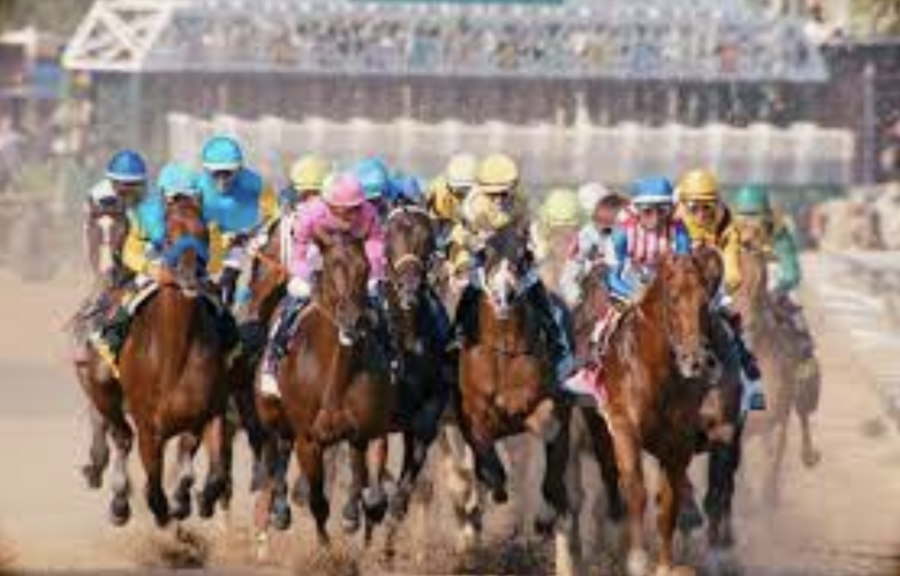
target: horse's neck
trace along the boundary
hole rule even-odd
[[[767,331],[771,323],[767,318],[766,309],[769,305],[767,289],[768,277],[767,265],[763,253],[749,253],[745,252],[741,258],[742,285],[737,298],[739,307],[745,317],[748,327],[752,327],[754,331]]]
[[[648,389],[664,387],[673,375],[672,364],[673,355],[666,336],[667,331],[664,307],[659,282],[655,281],[650,286],[641,300],[626,312],[611,341],[611,345],[607,355],[606,365],[610,368],[610,373],[635,379],[638,385]]]
[[[488,344],[505,349],[515,350],[531,348],[528,336],[528,320],[525,306],[520,303],[514,305],[508,318],[504,319],[498,318],[486,296],[482,295],[479,306],[479,323],[482,339]]]
[[[195,313],[200,302],[198,298],[186,298],[177,287],[160,287],[159,293],[147,308],[155,311],[156,324],[153,328],[157,329],[157,344],[160,355],[161,369],[163,381],[177,382],[178,376],[185,365],[193,343],[198,340],[195,336],[200,328]],[[207,341],[202,338],[198,341]]]

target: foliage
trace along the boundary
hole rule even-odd
[[[865,35],[886,36],[900,36],[900,0],[853,0],[854,19],[857,30]]]

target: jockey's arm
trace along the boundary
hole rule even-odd
[[[636,292],[637,288],[626,277],[625,271],[627,266],[628,254],[628,246],[627,235],[621,229],[617,229],[613,234],[609,258],[607,259],[610,265],[606,279],[610,292],[617,297],[626,300],[630,299]]]
[[[730,228],[724,232],[723,239],[720,250],[724,268],[723,279],[726,291],[729,295],[735,293],[741,285],[742,279],[740,269],[740,247],[739,238],[734,228]]]
[[[677,223],[675,229],[673,243],[673,248],[675,253],[681,255],[691,254],[692,241],[687,228],[683,223]],[[627,243],[625,247],[627,251]]]
[[[797,288],[801,280],[801,270],[799,262],[797,247],[794,239],[787,227],[783,226],[777,230],[773,239],[773,248],[778,264],[776,291],[788,292]]]
[[[293,239],[293,248],[291,252],[291,259],[289,263],[289,271],[292,278],[301,278],[308,281],[311,277],[313,272],[309,258],[310,249],[314,246],[315,220],[305,213],[301,212],[293,220],[293,230],[291,236]]]
[[[208,273],[211,275],[218,275],[222,270],[224,261],[228,247],[228,239],[216,223],[212,222],[208,224],[209,240],[209,262],[207,266]]]
[[[386,239],[385,230],[375,210],[371,209],[364,212],[365,218],[368,222],[365,224],[367,232],[365,242],[365,251],[371,268],[370,275],[372,280],[380,281],[385,278],[385,251]]]
[[[125,243],[123,251],[123,265],[135,274],[142,274],[147,275],[150,271],[150,260],[148,257],[150,250],[150,243],[145,236],[141,226],[132,221]]]
[[[274,221],[279,215],[279,198],[274,188],[268,183],[264,183],[259,200],[259,217],[262,227],[266,227]]]

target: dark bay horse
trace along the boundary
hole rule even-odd
[[[399,404],[393,427],[403,435],[404,455],[398,490],[392,505],[395,515],[399,517],[405,512],[415,481],[425,462],[429,447],[437,436],[441,417],[450,399],[452,371],[445,343],[435,336],[436,327],[428,325],[437,315],[446,313],[428,281],[430,261],[436,249],[435,232],[430,216],[423,210],[413,207],[399,207],[388,216],[386,252],[388,267],[386,298],[388,305],[389,326],[399,389]],[[432,311],[427,308],[432,305],[439,306],[440,310]]]
[[[506,502],[506,472],[496,450],[496,443],[501,439],[527,431],[534,433],[544,441],[546,460],[541,491],[543,507],[536,520],[539,531],[548,531],[556,518],[563,518],[568,511],[565,483],[565,469],[568,456],[568,405],[557,391],[547,345],[538,335],[536,312],[530,309],[524,296],[530,267],[527,240],[521,232],[508,226],[488,240],[484,253],[484,282],[471,303],[477,327],[464,328],[467,334],[460,356],[459,403],[457,414],[461,432],[474,453],[476,474],[479,480],[488,487],[495,502]],[[461,318],[464,325],[471,320]]]
[[[387,505],[381,464],[367,465],[366,456],[370,444],[388,434],[397,405],[396,388],[390,384],[389,360],[372,324],[368,308],[367,285],[369,265],[362,243],[356,239],[338,235],[318,237],[317,244],[322,256],[323,266],[311,301],[302,312],[298,330],[278,371],[281,398],[257,394],[257,412],[269,435],[264,454],[266,476],[256,506],[256,525],[261,542],[268,527],[269,515],[277,481],[270,471],[276,468],[286,471],[286,466],[273,466],[272,461],[278,458],[277,439],[293,443],[303,476],[308,483],[309,505],[314,516],[320,541],[326,544],[329,540],[326,528],[330,507],[325,491],[324,454],[328,448],[344,441],[349,442],[354,477],[364,479],[368,489],[363,496],[363,508],[370,526],[383,518]]]
[[[696,448],[699,436],[708,425],[702,421],[701,407],[711,385],[707,376],[712,356],[709,340],[711,317],[709,303],[721,277],[721,261],[713,251],[701,250],[690,256],[668,255],[661,260],[655,278],[637,302],[625,312],[603,356],[604,378],[608,401],[604,414],[612,438],[621,486],[627,507],[629,546],[627,568],[628,574],[646,574],[650,567],[644,544],[643,524],[646,500],[641,453],[646,450],[657,458],[662,468],[657,527],[660,540],[659,575],[672,571],[674,533],[688,465]]]
[[[123,466],[131,447],[132,428],[124,419],[122,398],[126,401],[136,427],[140,455],[147,477],[146,496],[149,507],[159,525],[165,525],[172,517],[183,518],[190,513],[190,485],[193,477],[192,458],[205,432],[210,459],[207,480],[199,498],[200,516],[211,517],[216,503],[228,490],[228,475],[223,456],[222,428],[228,393],[225,377],[226,349],[213,306],[203,294],[208,235],[198,200],[178,195],[166,202],[166,236],[163,258],[164,273],[157,292],[138,309],[120,356],[120,390],[94,398],[111,424]],[[163,458],[166,441],[182,434],[181,474],[174,512],[170,506],[163,487]],[[126,474],[121,486],[114,486],[113,516],[122,522],[129,516],[128,480]]]
[[[793,333],[788,321],[780,321],[778,309],[768,290],[768,258],[764,249],[762,224],[748,220],[742,221],[738,229],[741,239],[740,259],[742,283],[734,301],[743,318],[749,346],[758,357],[767,395],[764,429],[770,441],[774,433],[774,446],[767,452],[772,455],[765,483],[766,496],[773,505],[777,500],[783,460],[791,414],[796,413],[800,421],[802,437],[801,458],[805,466],[814,467],[821,458],[813,442],[811,430],[811,416],[817,408],[821,382],[819,374],[799,375],[797,367],[803,365],[803,355],[800,349],[801,338]]]

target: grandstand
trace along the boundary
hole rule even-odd
[[[692,163],[723,163],[725,179],[736,182],[749,178],[785,184],[847,182],[851,177],[854,136],[841,126],[821,126],[815,104],[829,71],[821,52],[804,37],[801,22],[768,14],[741,0],[565,0],[534,2],[290,0],[99,0],[70,41],[64,60],[67,68],[94,73],[97,104],[111,123],[105,129],[110,144],[135,140],[185,153],[211,130],[239,128],[254,133],[251,143],[279,154],[258,160],[278,168],[282,158],[313,145],[342,156],[386,151],[419,170],[434,170],[442,154],[461,148],[504,147],[529,160],[541,161],[540,181],[597,176],[598,172],[617,182],[649,168],[672,172]]]

